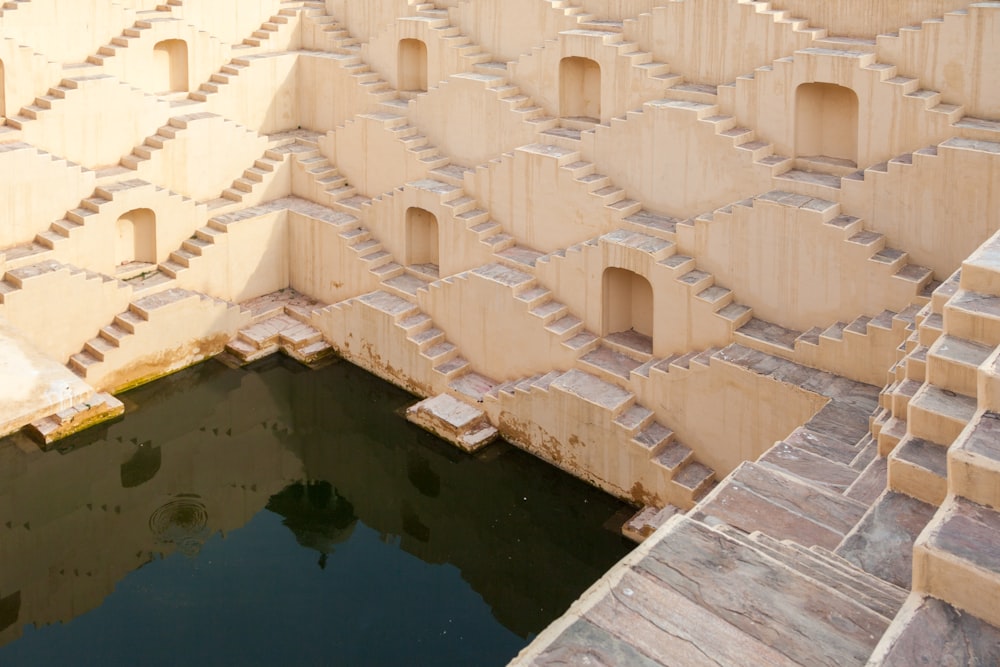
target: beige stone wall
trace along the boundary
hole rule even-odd
[[[95,181],[94,174],[72,166],[28,144],[18,143],[0,144],[0,170],[5,176],[0,182],[0,236],[5,246],[28,242],[38,233],[47,229],[52,222],[63,217],[67,210],[76,207],[81,199],[93,192]]]
[[[67,265],[54,264],[51,269],[29,277],[29,272],[15,272],[25,277],[18,279],[19,288],[5,295],[0,308],[0,315],[27,336],[39,351],[61,363],[66,363],[71,354],[78,352],[86,340],[93,336],[98,329],[110,322],[114,315],[126,309],[133,292],[131,286]],[[39,316],[39,304],[44,304],[45,316]]]
[[[577,22],[570,11],[553,8],[550,3],[535,2],[531,0],[481,0],[474,2],[463,1],[460,5],[462,31],[485,50],[499,60],[512,61],[544,40],[556,39],[558,32],[577,28]]]
[[[822,29],[812,29],[789,22],[776,20],[776,16],[765,11],[768,5],[754,2],[712,2],[689,0],[682,2],[659,3],[645,14],[631,13],[634,19],[625,23],[625,35],[653,53],[656,60],[669,63],[673,71],[683,73],[685,80],[703,84],[718,85],[734,81],[737,77],[811,44],[815,37],[823,37]],[[741,39],[733,39],[732,35],[739,35]]]
[[[920,26],[901,28],[897,34],[880,35],[877,41],[879,58],[898,65],[900,72],[910,77],[919,77],[926,87],[941,92],[946,102],[963,105],[966,114],[972,116],[994,117],[1000,105],[1000,95],[995,84],[1000,76],[1000,8],[994,3],[973,3],[965,10],[949,12],[940,17],[925,21]]]
[[[147,9],[134,3],[107,2],[103,0],[35,0],[19,4],[15,10],[5,11],[0,19],[0,31],[5,35],[16,35],[19,43],[43,54],[53,62],[80,62],[135,21],[136,10]]]
[[[806,18],[810,24],[828,29],[831,34],[862,38],[872,38],[877,34],[894,31],[902,27],[918,23],[922,20],[940,16],[947,12],[964,7],[969,4],[960,0],[917,0],[913,2],[900,3],[887,0],[872,2],[865,0],[834,0],[830,2],[818,3],[807,0],[779,0],[771,3],[776,9],[786,10],[793,16]]]
[[[553,116],[584,116],[597,118],[604,123],[609,123],[611,118],[640,107],[644,101],[660,99],[669,86],[667,81],[657,78],[640,66],[646,58],[633,58],[634,48],[625,43],[620,34],[581,30],[560,32],[556,41],[548,41],[534,47],[510,65],[512,80]],[[600,71],[594,93],[586,89],[582,94],[593,97],[592,103],[583,107],[572,102],[580,95],[579,89],[571,87],[566,91],[568,77],[560,65],[566,58],[583,58],[597,63]]]
[[[1000,154],[975,149],[973,143],[955,138],[929,150],[917,150],[911,157],[912,164],[890,162],[884,171],[868,170],[863,181],[844,180],[842,199],[846,210],[865,219],[869,227],[886,235],[890,245],[907,250],[912,261],[933,269],[937,279],[942,280],[952,273],[964,258],[1000,228],[1000,205],[996,185],[1000,176]]]
[[[679,217],[691,217],[768,189],[773,168],[758,161],[774,152],[770,148],[740,147],[754,140],[753,135],[734,138],[723,134],[738,124],[722,115],[717,106],[694,102],[668,101],[645,103],[640,113],[629,112],[625,120],[613,119],[609,128],[598,128],[591,138],[582,141],[584,156],[598,164],[601,170],[650,209]]]
[[[61,96],[52,101],[51,107],[37,112],[37,118],[23,122],[22,135],[24,140],[44,150],[91,168],[104,167],[116,164],[148,135],[164,124],[173,112],[166,101],[146,94],[109,75],[93,74],[80,77],[66,77],[59,85]]]

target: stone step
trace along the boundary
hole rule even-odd
[[[669,518],[682,511],[675,506],[668,504],[663,508],[647,505],[642,508],[623,525],[622,532],[624,536],[636,542],[641,543],[661,526],[665,524]]]
[[[907,417],[909,433],[920,438],[947,446],[951,444],[972,418],[976,410],[976,398],[963,395],[925,383],[909,402]]]
[[[994,626],[1000,625],[1000,548],[1000,513],[961,497],[951,496],[916,542],[913,551],[913,589],[926,593],[964,610]]]
[[[778,442],[757,460],[759,464],[772,467],[782,472],[799,478],[806,482],[836,493],[843,493],[857,479],[859,472],[848,465],[832,461],[828,458],[811,453],[783,442]]]
[[[939,337],[929,349],[927,353],[927,381],[942,389],[969,396],[975,396],[977,389],[977,369],[993,351],[993,347],[946,334]]]
[[[628,380],[630,373],[641,365],[642,363],[606,345],[601,346],[581,357],[578,362],[585,367],[587,371],[611,381]]]
[[[909,588],[911,581],[911,567],[914,541],[935,513],[936,507],[909,496],[889,490],[882,494],[867,510],[857,525],[833,550],[837,555],[867,572],[883,580],[903,588]]]
[[[948,331],[950,335],[992,346],[1000,345],[1000,296],[959,289],[944,307],[944,314],[948,322]],[[924,323],[924,327],[928,326],[929,318]]]
[[[944,500],[948,490],[947,475],[947,447],[910,435],[901,441],[888,457],[888,486],[894,491],[906,494],[929,504],[939,506]]]
[[[863,467],[858,477],[853,484],[844,491],[845,496],[869,506],[887,489],[887,474],[888,462],[886,457],[877,456],[877,444],[873,439],[868,446],[873,452],[868,464]]]
[[[695,460],[689,460],[681,466],[679,471],[673,476],[670,482],[671,490],[671,497],[677,503],[684,507],[690,507],[714,485],[715,479],[715,473],[713,469]],[[654,463],[662,465],[665,456],[672,447],[668,446],[661,454],[654,458]],[[680,443],[671,443],[675,445]]]
[[[639,572],[648,573],[669,591],[678,593],[696,606],[764,644],[794,663],[804,665],[864,664],[888,624],[888,620],[858,602],[853,595],[841,593],[791,568],[750,545],[735,540],[689,518],[675,518],[668,524],[669,533],[659,540],[634,567]],[[755,660],[762,664],[775,664],[773,660],[755,652]],[[747,653],[741,659],[724,664],[746,664]],[[689,617],[687,627],[694,625],[694,619]],[[669,661],[662,664],[689,664]]]
[[[989,410],[980,410],[948,451],[948,464],[950,471],[948,482],[950,491],[973,502],[992,507],[1000,507],[1000,414]]]
[[[812,430],[805,426],[797,428],[784,438],[783,443],[809,454],[822,457],[834,463],[850,466],[858,454],[858,449],[854,446],[844,442],[839,438],[831,437],[817,431]]]
[[[914,594],[901,611],[873,654],[868,664],[874,667],[909,667],[927,662],[931,655],[936,665],[1000,665],[1000,629],[970,614],[947,603],[928,596]]]
[[[862,504],[838,494],[830,492],[761,464],[745,462],[699,504],[697,511],[699,516],[713,517],[746,532],[761,531],[780,539],[791,539],[805,546],[817,544],[831,549],[836,547],[862,516],[867,508]]]
[[[552,382],[551,386],[572,394],[612,412],[616,416],[631,406],[634,401],[633,394],[590,373],[576,369],[571,369]]]
[[[778,540],[764,533],[756,532],[748,535],[737,529],[722,524],[714,528],[733,539],[761,551],[790,568],[830,588],[856,600],[888,621],[892,620],[907,597],[908,590],[891,585],[836,557],[830,557],[789,541]]]

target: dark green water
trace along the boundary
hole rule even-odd
[[[630,544],[605,527],[625,509],[617,501],[503,443],[469,457],[406,422],[395,413],[413,398],[343,362],[313,372],[277,357],[252,369],[234,370],[212,361],[126,394],[126,418],[74,437],[57,451],[43,453],[0,439],[0,665],[503,665],[629,549]]]

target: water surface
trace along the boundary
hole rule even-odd
[[[613,499],[502,442],[470,457],[406,422],[395,413],[415,399],[344,362],[313,371],[276,356],[250,369],[234,370],[212,361],[125,394],[127,417],[64,441],[57,452],[33,451],[16,438],[0,441],[0,665],[503,665],[629,549],[629,544],[607,527],[626,509]]]

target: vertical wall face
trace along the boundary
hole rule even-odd
[[[412,207],[406,211],[407,243],[406,261],[408,265],[422,265],[431,264],[439,267],[439,243],[438,222],[434,214],[422,208]]]
[[[174,92],[185,91],[189,90],[188,77],[188,51],[186,41],[178,39],[172,39],[159,42],[154,47],[154,70],[151,77],[154,83],[153,89],[159,92]]]
[[[398,72],[399,90],[427,92],[427,47],[420,39],[404,39],[399,41],[398,52]]]
[[[560,61],[559,73],[560,89],[560,115],[564,117],[583,117],[597,119],[601,119],[601,66],[595,61],[584,57],[566,57]]]
[[[5,92],[5,78],[4,65],[2,60],[0,60],[0,117],[6,117]]]
[[[603,335],[631,330],[652,338],[653,334],[653,295],[651,285],[647,279],[629,270],[617,268],[607,268],[603,275]]]
[[[132,262],[145,262],[152,263],[156,262],[155,223],[155,213],[149,209],[134,209],[120,216],[117,222],[115,261],[116,265],[126,264]]]
[[[857,165],[858,149],[858,99],[854,91],[846,87],[828,83],[805,83],[796,88],[796,156],[825,156],[849,160]]]

